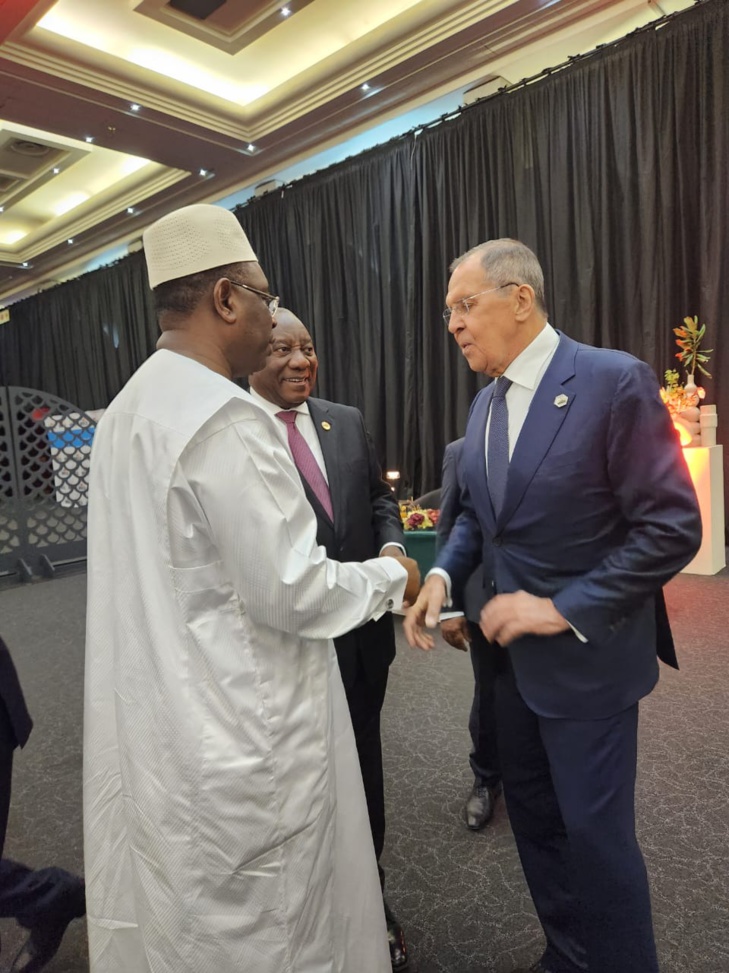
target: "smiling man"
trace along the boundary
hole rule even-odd
[[[282,439],[287,443],[301,475],[302,485],[317,517],[317,539],[332,560],[359,561],[379,555],[404,554],[402,528],[398,505],[387,483],[383,481],[372,443],[367,433],[361,413],[355,408],[311,397],[319,366],[312,339],[305,326],[291,311],[281,308],[278,312],[265,368],[249,376],[252,397],[276,419]],[[354,730],[376,855],[379,861],[384,844],[385,818],[380,719],[390,665],[396,653],[392,617],[386,614],[334,640]],[[404,970],[407,966],[407,951],[401,927],[385,902],[392,970]],[[384,886],[384,875],[380,867],[380,878]]]

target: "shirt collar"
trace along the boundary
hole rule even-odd
[[[278,412],[283,411],[295,411],[306,415],[310,415],[307,402],[303,402],[301,405],[284,408],[272,402],[262,396],[252,387],[249,388],[250,394],[255,401],[266,411],[271,415],[275,417]]]
[[[533,390],[537,387],[547,365],[554,353],[559,342],[559,336],[555,329],[547,322],[544,327],[532,341],[511,363],[503,373],[512,383]]]

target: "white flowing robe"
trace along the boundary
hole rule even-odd
[[[89,577],[85,701],[84,818],[91,973],[390,973],[382,902],[353,733],[331,639],[402,601],[405,569],[388,557],[359,564],[331,562],[316,544],[316,523],[295,468],[270,419],[243,390],[198,363],[165,350],[146,361],[111,405],[98,426],[92,453],[89,510]]]

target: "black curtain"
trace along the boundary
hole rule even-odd
[[[15,385],[44,390],[87,410],[105,407],[144,360],[153,352],[158,335],[151,292],[148,288],[144,254],[140,251],[116,263],[12,305],[10,322],[0,327],[0,385]]]
[[[312,329],[320,359],[319,394],[361,407],[387,466],[401,470],[415,495],[438,484],[443,445],[463,433],[468,407],[482,379],[469,371],[441,319],[450,261],[469,247],[492,237],[514,236],[531,245],[544,264],[551,323],[581,341],[627,350],[649,362],[659,375],[675,364],[673,330],[688,313],[707,323],[707,346],[713,349],[706,401],[718,403],[720,436],[729,419],[729,343],[722,341],[722,308],[729,306],[729,275],[721,273],[729,248],[729,9],[723,0],[708,0],[654,28],[642,31],[519,88],[495,96],[430,129],[401,139],[237,209],[275,292]],[[0,367],[7,383],[31,372],[34,384],[82,404],[103,405],[151,348],[153,327],[143,292],[133,304],[125,283],[112,295],[111,279],[126,273],[145,292],[137,254],[133,271],[123,263],[93,276],[12,307],[12,323],[0,328]],[[99,335],[101,309],[112,313],[106,298],[124,301],[122,332],[129,351],[121,364]],[[93,346],[61,376],[54,360],[70,361],[67,346]],[[27,355],[42,358],[43,364],[28,365]],[[85,368],[104,371],[84,376]]]

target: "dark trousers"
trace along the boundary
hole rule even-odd
[[[6,831],[11,789],[13,755],[15,739],[5,706],[0,699],[0,917],[11,917],[27,928],[49,924],[69,916],[79,916],[85,914],[83,884],[79,878],[62,869],[53,867],[33,870],[22,864],[2,858]]]
[[[496,679],[496,703],[504,790],[509,816],[527,882],[547,939],[543,965],[552,973],[658,973],[646,869],[635,833],[634,802],[637,750],[638,704],[607,719],[588,721],[541,718],[529,709],[518,691],[510,665]]]
[[[366,676],[360,664],[354,683],[345,689],[355,737],[364,787],[372,835],[381,883],[384,889],[384,872],[379,863],[384,846],[385,832],[385,815],[384,786],[381,735],[381,712],[384,702],[389,672],[387,668],[376,676]]]
[[[501,773],[497,737],[497,729],[495,707],[495,682],[497,670],[497,654],[494,647],[488,643],[477,624],[469,621],[468,626],[471,639],[470,655],[474,676],[474,693],[469,720],[469,731],[472,743],[472,750],[469,759],[476,783],[481,786],[495,787],[501,782]]]

